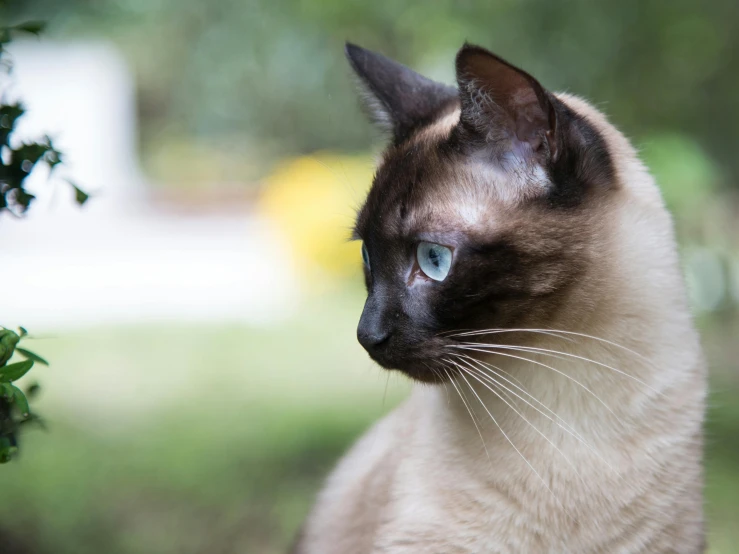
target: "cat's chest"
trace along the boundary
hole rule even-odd
[[[551,506],[526,506],[521,499],[506,491],[480,487],[477,483],[460,478],[456,484],[414,487],[407,480],[384,511],[375,536],[373,552],[395,554],[415,552],[444,553],[564,552],[568,550],[559,538],[561,531],[553,532],[552,525],[563,531],[567,524],[563,519],[546,515]]]
[[[517,451],[510,448],[497,457],[495,448],[491,448],[491,459],[476,462],[471,469],[464,460],[424,457],[420,459],[407,459],[398,466],[387,505],[381,509],[372,552],[394,554],[415,552],[444,553],[520,553],[603,552],[604,544],[618,535],[622,517],[617,506],[619,501],[605,507],[597,498],[603,498],[603,490],[589,485],[603,479],[603,474],[588,474],[582,462],[578,472],[568,465],[553,463],[551,453],[544,448],[537,455],[527,451],[529,461],[540,468],[536,472],[522,461]],[[630,503],[624,490],[623,504]]]

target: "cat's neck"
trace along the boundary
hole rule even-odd
[[[512,340],[506,341],[498,335],[493,346],[464,351],[450,361],[458,372],[453,382],[419,391],[419,403],[427,414],[432,413],[441,432],[440,438],[460,449],[480,453],[481,441],[489,448],[549,443],[558,448],[571,448],[573,444],[601,450],[618,450],[627,443],[633,451],[635,436],[652,441],[652,434],[644,430],[651,425],[658,434],[662,425],[666,434],[672,425],[699,419],[703,392],[700,385],[694,398],[687,398],[692,392],[693,383],[701,383],[698,373],[702,363],[695,333],[681,306],[658,305],[658,299],[652,294],[653,303],[639,306],[647,312],[642,320],[630,307],[611,305],[602,308],[613,311],[609,319],[602,310],[600,320],[592,319],[591,325],[560,333],[511,333]],[[663,310],[663,317],[655,323],[653,310]],[[680,405],[687,401],[687,410]]]

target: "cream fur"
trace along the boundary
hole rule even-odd
[[[596,360],[637,377],[647,385],[577,358],[562,360],[541,356],[534,359],[557,368],[592,391],[593,396],[573,381],[543,367],[498,355],[487,360],[519,379],[526,390],[577,430],[590,448],[517,399],[518,410],[555,445],[556,449],[508,406],[478,383],[471,392],[463,379],[456,380],[479,420],[479,433],[454,386],[417,386],[408,400],[369,431],[340,462],[321,493],[295,550],[300,554],[427,553],[699,553],[705,551],[702,504],[702,426],[706,388],[706,373],[699,341],[687,308],[671,221],[656,186],[627,140],[596,110],[578,98],[562,95],[561,99],[596,126],[606,140],[615,161],[622,192],[602,224],[599,261],[582,290],[572,293],[580,298],[598,298],[592,309],[566,314],[556,327],[605,338],[640,353],[645,359],[599,341],[573,336],[571,342],[543,335],[530,344]],[[520,452],[516,451],[493,421],[493,417]],[[490,413],[483,410],[475,395],[479,395]],[[600,397],[613,413],[593,397]],[[600,294],[589,295],[588,287]]]

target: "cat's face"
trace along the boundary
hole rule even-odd
[[[394,141],[384,154],[366,202],[358,214],[354,235],[362,241],[368,297],[358,326],[358,339],[373,359],[388,369],[399,369],[419,381],[434,382],[448,378],[443,361],[460,338],[456,333],[489,329],[543,328],[562,313],[577,288],[587,278],[598,244],[598,224],[607,214],[609,194],[615,187],[611,160],[603,140],[590,124],[542,88],[533,78],[480,48],[465,46],[456,57],[459,91],[426,79],[407,68],[371,52],[349,45],[346,52],[378,112],[378,118],[391,128]]]

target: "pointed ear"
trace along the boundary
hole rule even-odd
[[[498,147],[514,151],[525,156],[534,155],[544,155],[556,160],[558,154],[557,135],[557,117],[553,103],[554,99],[533,77],[481,47],[465,44],[457,55],[456,68],[462,111],[460,120],[463,126],[487,142],[497,143]]]
[[[380,126],[393,133],[396,142],[400,142],[409,136],[413,130],[434,120],[447,105],[457,101],[458,93],[456,89],[431,80],[400,64],[382,55],[346,42],[345,53],[353,69],[359,78],[366,94],[366,103],[372,117]]]

